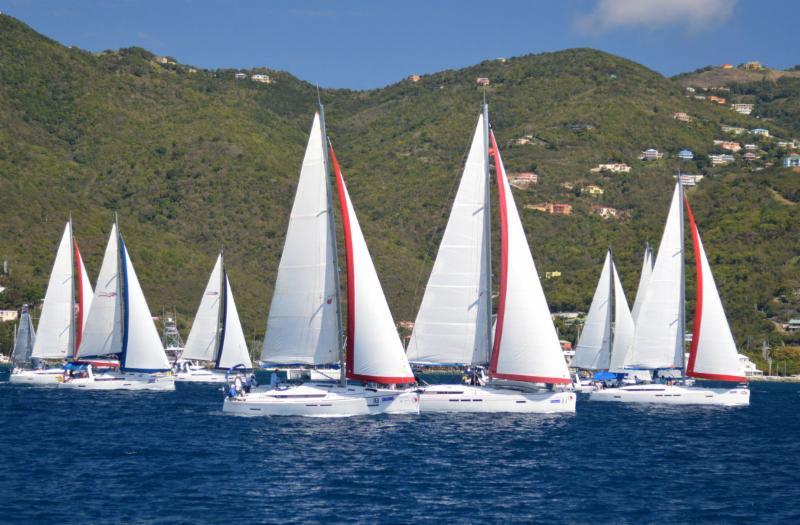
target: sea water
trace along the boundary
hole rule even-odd
[[[576,415],[543,416],[510,414],[389,416],[336,419],[248,418],[223,415],[220,386],[180,383],[172,393],[94,392],[10,385],[4,377],[0,383],[0,523],[221,523],[230,525],[261,523],[655,523],[800,523],[800,385],[753,383],[750,408],[636,406],[579,400]]]

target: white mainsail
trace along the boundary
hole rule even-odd
[[[21,367],[27,364],[30,360],[35,343],[36,335],[27,305],[25,305],[22,310],[19,321],[19,325],[15,334],[15,338],[14,345],[11,356],[11,361],[14,366]]]
[[[624,290],[615,265],[612,260],[611,264],[614,282],[614,318],[613,341],[609,366],[609,371],[614,372],[623,372],[625,368],[629,363],[629,355],[634,335],[635,327],[635,323],[628,305]]]
[[[121,370],[152,372],[170,370],[170,365],[135,271],[121,234],[119,238],[124,282],[124,289],[125,305],[124,312],[122,353],[120,357],[120,366]]]
[[[576,346],[575,355],[572,366],[586,370],[608,370],[611,358],[612,328],[612,310],[611,305],[612,283],[612,267],[611,252],[608,250],[596,289],[578,342]]]
[[[41,316],[38,326],[38,335],[33,348],[32,357],[48,359],[62,359],[67,357],[71,352],[74,334],[73,329],[74,316],[73,297],[74,292],[72,256],[72,236],[71,225],[68,221],[60,242],[46,292]]]
[[[683,368],[684,321],[683,262],[683,217],[681,201],[682,189],[679,182],[675,188],[664,232],[662,236],[653,270],[648,282],[637,319],[631,352],[630,367],[642,369],[658,369]]]
[[[747,381],[739,362],[738,352],[715,282],[691,209],[687,199],[686,206],[689,217],[695,252],[697,279],[697,299],[692,344],[687,371],[687,376],[707,379],[727,381]]]
[[[120,268],[117,227],[113,224],[98,277],[91,305],[83,332],[82,340],[77,352],[77,357],[101,356],[121,353],[123,329],[122,322],[122,292],[119,273]]]
[[[338,311],[340,307],[336,276],[335,239],[331,225],[330,192],[327,171],[325,147],[319,112],[314,118],[301,170],[296,194],[291,213],[284,247],[279,266],[268,319],[265,338],[261,356],[262,361],[287,364],[327,364],[337,362],[339,357],[340,333]]]
[[[641,304],[643,300],[646,287],[653,269],[654,259],[651,246],[647,243],[645,247],[645,251],[643,263],[636,295],[631,313],[634,321],[638,318],[638,314],[641,308]]]
[[[421,304],[407,349],[408,358],[413,362],[437,364],[485,364],[489,360],[491,300],[489,223],[489,192],[486,114],[481,114],[478,119],[466,163],[453,205]]]
[[[253,368],[244,334],[228,277],[226,272],[223,270],[224,274],[225,292],[225,304],[223,322],[224,329],[220,342],[220,347],[217,359],[216,367],[222,369],[227,369],[236,366],[242,366],[247,369]]]
[[[181,355],[181,359],[193,360],[214,361],[216,357],[220,319],[220,310],[223,298],[221,289],[222,283],[222,255],[220,254],[214,266],[204,292],[183,351]]]
[[[495,378],[519,381],[554,383],[570,383],[571,380],[555,327],[553,323],[531,252],[510,188],[495,139],[492,133],[490,138],[497,171],[502,237],[501,285],[494,341],[494,349],[490,366],[490,375]]]
[[[402,383],[413,383],[415,379],[401,342],[349,196],[343,177],[332,148],[330,150],[338,188],[346,248],[348,296],[347,339],[347,378],[364,381],[393,384]]]

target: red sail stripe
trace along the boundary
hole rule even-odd
[[[693,329],[693,333],[689,359],[686,372],[687,376],[700,377],[695,375],[694,369],[701,328],[703,307],[703,280],[699,239],[699,235],[690,205],[687,198],[684,194],[684,200],[690,224],[695,254],[696,274],[697,285],[695,315]]]
[[[357,379],[354,369],[354,356],[355,298],[354,268],[352,238],[349,211],[347,206],[343,176],[331,144],[329,149],[335,174],[342,219],[345,244],[347,273],[347,310],[346,372],[347,378]]]
[[[492,377],[502,377],[503,375],[497,373],[497,365],[504,324],[504,320],[507,291],[509,238],[507,210],[507,199],[504,181],[504,170],[493,131],[490,131],[490,152],[494,158],[499,200],[499,211],[501,226],[501,257],[500,280],[500,292],[499,296],[492,357],[490,362],[489,373]]]
[[[538,376],[534,376],[517,374],[504,374],[495,372],[491,374],[493,378],[527,382],[550,383],[556,384],[557,383],[569,384],[573,381],[568,378]]]

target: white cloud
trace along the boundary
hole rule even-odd
[[[654,28],[675,25],[680,25],[693,32],[710,29],[726,21],[731,15],[736,0],[598,0],[593,12],[577,15],[574,21],[574,28],[582,34],[595,34],[626,27],[635,27]]]

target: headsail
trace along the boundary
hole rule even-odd
[[[45,296],[43,307],[38,327],[38,335],[33,348],[32,357],[47,359],[63,359],[70,355],[73,344],[73,325],[74,321],[73,292],[72,239],[71,223],[67,222],[58,249]]]
[[[36,336],[27,304],[22,309],[16,334],[16,338],[11,357],[12,364],[17,367],[21,367],[25,365],[30,361],[35,341]]]
[[[484,364],[489,361],[491,313],[489,182],[487,144],[488,122],[484,111],[478,119],[468,156],[446,228],[426,287],[407,350],[408,358],[413,362],[437,364]]]
[[[77,357],[77,352],[81,343],[83,331],[87,321],[93,298],[93,290],[81,255],[78,246],[77,241],[73,239],[76,283],[75,301],[77,309],[77,316],[75,330],[75,343],[73,353],[73,357]]]
[[[491,148],[495,161],[498,184],[502,238],[501,285],[493,352],[489,370],[491,377],[518,381],[556,383],[572,383],[530,249],[511,191],[493,133],[490,134]]]
[[[218,336],[220,321],[220,309],[223,301],[222,288],[222,254],[220,254],[213,268],[195,317],[181,357],[188,360],[215,361],[218,347]]]
[[[225,300],[222,318],[223,322],[219,353],[217,357],[216,368],[227,369],[236,366],[242,366],[247,369],[253,368],[248,349],[227,273],[223,268],[225,295]]]
[[[340,169],[332,147],[330,152],[338,187],[346,249],[348,294],[347,299],[348,310],[347,323],[347,378],[388,384],[411,383],[415,380],[403,348],[353,207]]]
[[[658,369],[683,368],[684,320],[684,311],[683,274],[684,268],[682,196],[682,188],[678,182],[675,188],[665,228],[658,251],[652,274],[649,279],[636,323],[631,354],[630,367],[644,369]]]
[[[643,263],[636,295],[631,313],[634,321],[635,322],[638,316],[644,296],[644,292],[652,272],[654,263],[655,262],[652,250],[648,242],[646,243]]]
[[[284,247],[280,262],[269,314],[261,360],[274,363],[328,364],[338,362],[340,339],[339,312],[340,304],[336,276],[335,241],[330,204],[330,186],[327,176],[327,160],[320,114],[316,113],[314,118],[301,170],[296,194],[291,213]]]
[[[635,327],[634,321],[628,305],[624,290],[615,265],[612,260],[612,268],[614,283],[614,319],[613,340],[610,363],[609,364],[609,371],[614,372],[623,372],[625,367],[629,365],[631,347],[634,335]]]
[[[575,355],[572,365],[577,368],[588,370],[607,370],[611,359],[612,337],[612,292],[613,294],[611,250],[607,253],[597,286],[578,342],[576,346]]]
[[[695,253],[697,284],[696,308],[692,343],[687,370],[687,376],[706,379],[725,381],[747,381],[739,362],[738,352],[710,267],[688,200],[686,198],[685,203],[690,223]]]

